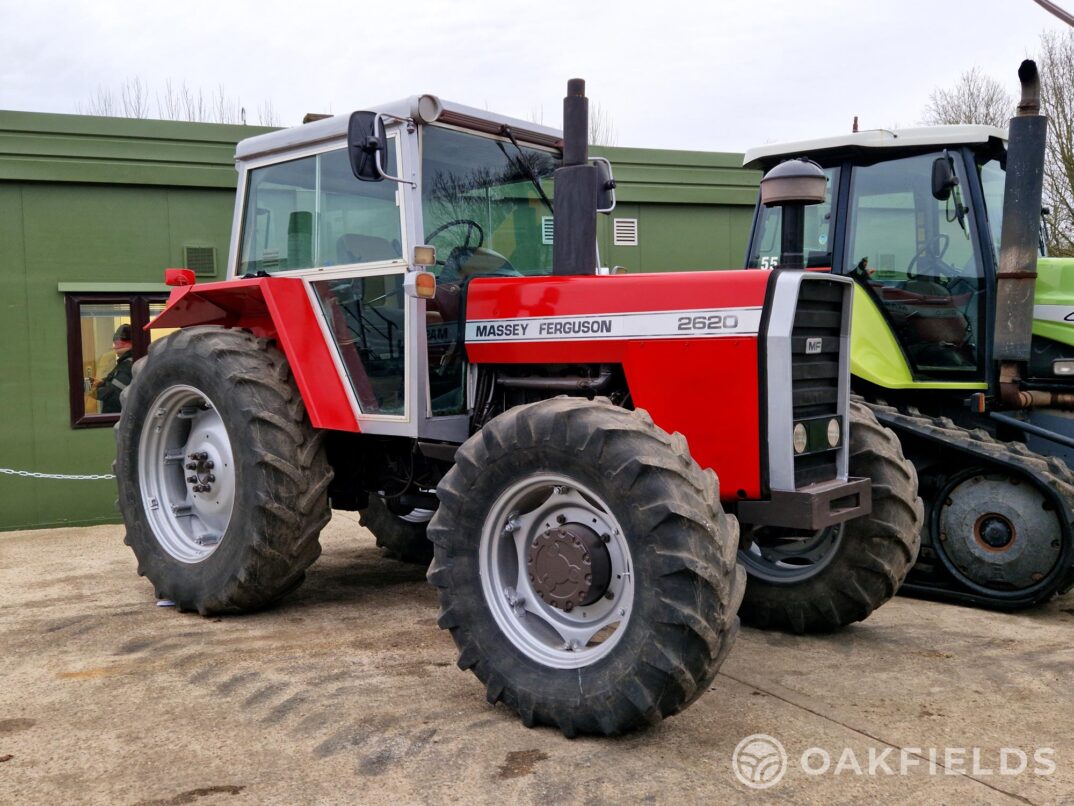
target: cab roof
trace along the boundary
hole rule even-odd
[[[1007,130],[997,127],[981,125],[949,125],[892,130],[886,129],[875,129],[831,137],[776,144],[770,144],[750,149],[744,154],[743,165],[748,168],[768,168],[784,159],[803,155],[818,159],[829,157],[850,156],[876,149],[925,149],[929,147],[947,147],[966,144],[987,143],[992,140],[1001,147],[1007,141]]]
[[[562,132],[556,129],[437,98],[431,95],[416,96],[373,107],[368,110],[421,123],[444,123],[487,134],[502,134],[506,125],[519,141],[532,145],[556,148],[562,148]],[[237,144],[236,160],[241,161],[316,145],[336,140],[345,141],[351,112],[345,113],[298,126],[279,130],[244,139]]]

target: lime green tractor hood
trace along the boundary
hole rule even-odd
[[[1074,346],[1074,258],[1040,258],[1037,265],[1038,277],[1036,284],[1033,335]]]
[[[940,382],[915,380],[900,348],[888,324],[874,302],[859,284],[855,286],[852,336],[851,369],[855,376],[884,388],[893,389],[957,389],[978,390],[987,389],[987,384],[979,382]],[[1038,277],[1036,285],[1033,335],[1074,346],[1074,258],[1040,258],[1037,265]]]

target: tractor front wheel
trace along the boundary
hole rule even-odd
[[[297,587],[320,552],[318,535],[331,516],[326,491],[333,474],[325,457],[322,434],[311,427],[285,358],[276,348],[244,331],[207,327],[186,328],[151,344],[148,356],[135,364],[132,383],[123,393],[122,415],[116,427],[118,502],[126,527],[125,541],[137,556],[138,571],[152,582],[157,597],[205,615],[262,608]]]
[[[917,557],[924,509],[917,493],[917,476],[914,466],[905,458],[896,434],[880,425],[870,409],[854,399],[850,404],[849,475],[871,478],[873,513],[811,534],[766,528],[755,529],[740,557],[750,577],[741,611],[743,621],[752,626],[800,633],[829,632],[865,618],[895,595]]]
[[[548,723],[570,737],[578,733],[617,734],[677,713],[706,691],[735,637],[745,576],[736,563],[737,522],[722,511],[715,474],[701,470],[691,457],[684,438],[661,431],[644,412],[623,410],[605,401],[557,398],[513,408],[492,420],[457,451],[456,463],[437,488],[441,504],[428,528],[435,555],[427,577],[440,590],[440,628],[449,629],[458,648],[460,668],[469,669],[485,684],[489,703],[504,702],[529,726]]]

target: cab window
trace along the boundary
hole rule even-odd
[[[345,149],[338,149],[311,156],[252,169],[248,175],[238,274],[260,271],[273,272],[397,260],[402,259],[403,251],[397,185],[393,182],[362,182],[353,177]],[[396,173],[394,148],[389,148],[388,173]]]
[[[979,331],[983,321],[983,271],[974,244],[968,198],[959,191],[968,186],[961,160],[937,152],[855,167],[851,180],[847,241],[846,268],[871,294],[888,317],[917,376],[968,379],[980,369]],[[936,199],[932,192],[932,167],[936,159],[951,159],[959,180],[947,199]]]
[[[806,268],[829,268],[833,265],[831,238],[833,189],[838,185],[839,168],[825,168],[824,172],[827,180],[825,201],[819,204],[809,205],[804,208],[804,227],[803,254]],[[747,268],[779,268],[781,251],[782,207],[774,206],[761,209],[752,249],[747,264]]]

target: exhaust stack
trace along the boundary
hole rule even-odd
[[[596,250],[599,171],[588,162],[588,101],[585,95],[585,82],[581,79],[571,79],[568,83],[567,95],[564,99],[563,129],[564,135],[562,166],[555,171],[553,266],[553,275],[590,275],[596,273]]]
[[[994,337],[994,359],[1001,363],[1001,395],[1007,400],[1020,375],[1019,367],[1009,365],[1029,362],[1034,302],[1047,126],[1047,118],[1040,114],[1040,82],[1036,64],[1031,59],[1022,62],[1018,72],[1022,90],[1021,100],[1009,126],[1006,180],[996,287],[996,311]]]

